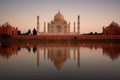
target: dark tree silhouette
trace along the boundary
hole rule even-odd
[[[34,27],[33,31],[33,35],[36,35],[37,33],[36,29]]]
[[[30,35],[31,34],[31,30],[29,29],[26,34],[26,35]]]
[[[19,29],[18,34],[19,35],[21,35],[21,31]]]
[[[93,35],[93,32],[90,32],[89,35]]]
[[[36,47],[33,47],[33,52],[35,53],[37,49]]]
[[[95,35],[98,35],[97,31],[96,33],[95,31]]]

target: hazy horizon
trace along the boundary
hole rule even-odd
[[[0,0],[0,25],[4,24],[5,22],[9,22],[11,25],[16,27],[23,32],[28,31],[26,30],[36,28],[36,19],[38,14],[40,17],[40,31],[43,32],[44,21],[45,23],[49,22],[54,19],[54,15],[57,14],[57,13],[59,9],[64,16],[66,21],[71,23],[71,32],[73,32],[73,23],[76,22],[77,22],[77,18],[78,14],[80,15],[81,27],[80,31],[81,33],[98,32],[102,32],[102,28],[103,26],[107,26],[113,21],[118,22],[116,23],[120,24],[120,15],[119,17],[120,9],[119,11],[120,5],[120,0]]]

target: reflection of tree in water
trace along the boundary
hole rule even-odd
[[[25,47],[28,51],[29,53],[31,50],[31,48],[29,47]]]
[[[20,51],[21,49],[21,47],[17,47],[19,48],[16,50]]]
[[[31,50],[31,48],[30,47],[18,47],[17,50],[20,51],[22,49],[20,48],[24,48],[28,50],[29,53]]]
[[[38,50],[37,49],[36,47],[33,47],[33,51],[34,53]]]

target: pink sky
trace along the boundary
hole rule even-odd
[[[118,22],[116,23],[120,24],[120,14],[119,16],[120,10],[119,11],[120,5],[120,0],[1,0],[0,3],[0,23],[1,25],[6,22],[8,22],[12,25],[18,27],[18,29],[22,31],[23,32],[28,31],[26,30],[36,28],[36,18],[38,14],[40,17],[40,31],[43,32],[44,21],[45,22],[49,22],[54,19],[54,15],[60,10],[63,15],[64,15],[65,19],[69,22],[71,22],[71,33],[73,30],[73,22],[77,22],[77,18],[78,14],[80,15],[81,19],[81,33],[98,32],[102,32],[102,27],[108,25],[113,21]]]

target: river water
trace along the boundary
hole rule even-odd
[[[0,46],[0,80],[81,80],[120,80],[120,44],[116,43],[8,43],[1,43]]]

